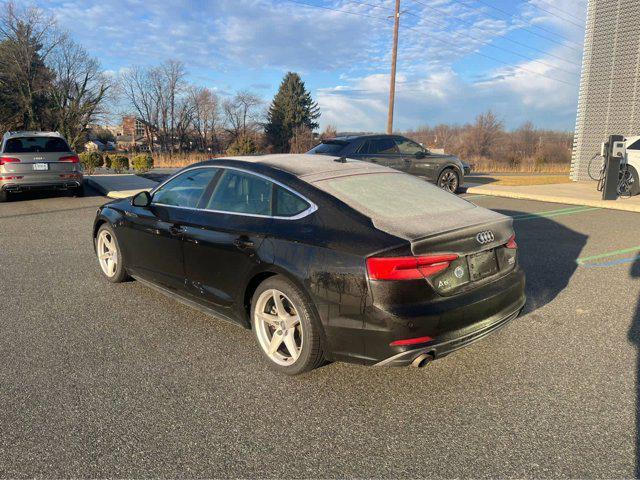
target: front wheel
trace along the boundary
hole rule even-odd
[[[8,192],[5,190],[0,190],[0,203],[8,201]]]
[[[309,371],[321,365],[324,359],[322,329],[318,316],[306,294],[282,276],[275,276],[269,278],[259,285],[253,296],[251,307],[252,327],[264,357],[272,368],[285,374],[294,375]]]
[[[437,181],[437,186],[448,192],[453,193],[457,191],[459,184],[459,178],[458,174],[454,170],[450,168],[445,168],[440,174]]]
[[[112,227],[106,223],[99,228],[96,240],[96,251],[98,258],[99,264],[103,273],[110,282],[117,283],[124,282],[128,277],[118,242]]]

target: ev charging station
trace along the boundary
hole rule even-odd
[[[626,141],[624,137],[620,135],[610,135],[609,140],[601,145],[601,155],[604,159],[604,183],[602,189],[602,200],[616,200],[619,195],[618,187],[620,179],[621,166],[626,160]]]

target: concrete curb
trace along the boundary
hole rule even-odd
[[[599,208],[635,212],[640,212],[640,204],[627,202],[628,199],[622,198],[615,201],[608,201],[578,198],[574,197],[532,193],[526,192],[520,192],[513,190],[498,190],[482,186],[471,186],[465,191],[469,194],[484,195],[508,198],[539,201],[544,202],[595,207]]]
[[[135,185],[134,188],[123,188],[125,185],[118,185],[111,181],[105,181],[105,176],[85,176],[85,181],[88,185],[107,197],[115,199],[120,199],[130,197],[144,190],[151,190],[158,183],[151,180],[135,176],[140,179],[139,185]],[[130,187],[133,185],[126,185]]]

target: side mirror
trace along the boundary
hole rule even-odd
[[[151,196],[147,190],[140,192],[131,198],[131,206],[142,207],[149,207],[151,203]]]
[[[419,151],[415,153],[415,158],[417,159],[421,159],[425,158],[426,154],[427,153],[423,151]]]

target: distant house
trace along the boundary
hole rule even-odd
[[[104,151],[106,147],[105,144],[100,141],[96,139],[89,141],[85,143],[84,148],[87,151]]]
[[[146,144],[146,140],[145,136],[141,135],[121,135],[116,138],[116,146],[118,150],[123,150],[127,151],[131,150],[135,150],[142,147]]]

